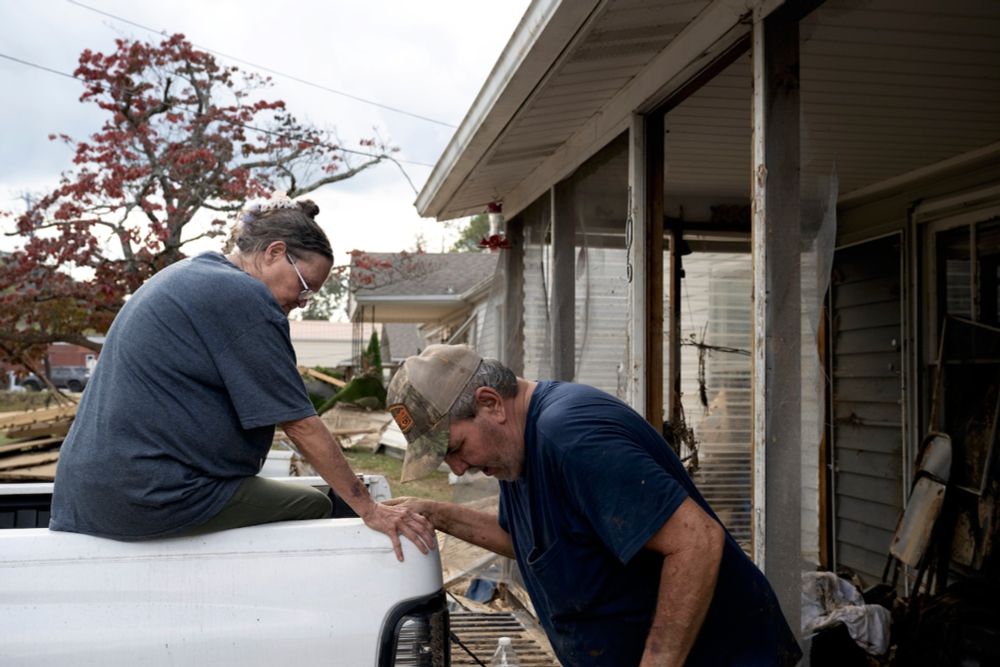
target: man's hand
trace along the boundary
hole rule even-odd
[[[399,535],[403,535],[415,544],[422,554],[426,554],[437,546],[436,534],[429,520],[420,514],[405,507],[395,507],[384,504],[374,503],[362,518],[368,527],[386,534],[390,537],[397,559],[403,562],[403,554]]]
[[[424,517],[437,529],[442,529],[435,522],[433,508],[434,501],[414,497],[402,496],[383,501],[384,505],[395,507],[405,508]]]

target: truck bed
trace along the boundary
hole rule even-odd
[[[388,537],[367,528],[359,518],[343,518],[265,524],[193,537],[124,542],[34,527],[0,531],[0,627],[4,627],[4,641],[0,643],[0,665],[240,665],[280,665],[292,658],[298,664],[361,666],[391,664],[397,639],[430,624],[434,614],[443,614],[443,642],[434,662],[413,664],[446,664],[447,624],[438,551],[423,556],[411,542],[403,538],[405,562],[397,562]],[[19,485],[22,494],[7,492],[2,504],[15,523],[47,522],[46,509],[37,506],[46,495],[44,485]],[[440,616],[435,634],[442,633]],[[424,610],[407,617],[407,610]]]

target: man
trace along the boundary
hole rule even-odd
[[[768,582],[719,522],[664,439],[630,407],[601,391],[582,385],[520,379],[496,360],[484,360],[466,346],[434,345],[404,363],[388,387],[388,407],[409,442],[404,474],[411,477],[435,468],[443,457],[456,475],[477,468],[501,481],[499,517],[453,504],[413,499],[396,500],[428,517],[437,529],[516,560],[539,618],[561,662],[567,665],[794,665],[802,657]]]

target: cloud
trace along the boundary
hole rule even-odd
[[[218,0],[211,2],[179,0],[169,3],[135,3],[122,0],[86,0],[86,4],[148,26],[184,33],[196,44],[342,91],[457,125],[471,104],[527,6],[529,0],[457,0],[337,2],[320,1],[288,3]],[[4,137],[0,145],[0,209],[11,209],[19,191],[56,184],[60,172],[70,167],[71,151],[60,143],[47,141],[53,131],[82,138],[97,130],[102,116],[93,106],[78,103],[81,87],[72,80],[0,59],[0,84],[6,92],[0,114]],[[385,164],[313,195],[336,248],[389,251],[412,248],[418,233],[428,240],[428,250],[440,250],[446,231],[441,223],[420,220],[413,206],[415,194],[394,165]],[[71,73],[83,48],[110,52],[116,37],[156,38],[142,29],[115,21],[70,3],[53,0],[19,2],[9,0],[0,5],[0,52]],[[455,130],[374,107],[275,75],[269,97],[284,99],[293,113],[322,127],[335,127],[346,148],[357,148],[357,140],[377,132],[399,147],[402,159],[434,164]],[[418,190],[431,172],[426,166],[403,164]]]

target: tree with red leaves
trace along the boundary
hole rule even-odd
[[[119,39],[113,54],[83,51],[74,74],[85,86],[80,102],[95,104],[107,114],[103,126],[86,141],[51,135],[76,147],[72,170],[64,173],[58,186],[13,217],[21,244],[15,251],[0,257],[0,358],[23,361],[40,356],[49,342],[63,341],[98,349],[85,335],[105,331],[127,297],[155,272],[185,256],[185,246],[198,238],[223,236],[233,215],[248,200],[282,189],[292,198],[348,178],[387,159],[395,150],[374,139],[361,140],[361,150],[345,150],[329,133],[299,122],[281,102],[262,99],[259,92],[269,85],[269,78],[220,65],[211,54],[198,50],[180,34],[156,44]]]

